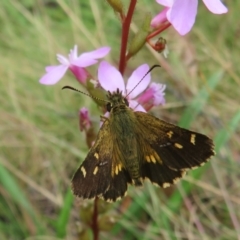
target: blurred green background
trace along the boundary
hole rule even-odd
[[[117,64],[119,56],[120,26],[118,17],[105,1],[55,0],[1,0],[0,7],[0,187],[0,239],[22,240],[83,239],[92,239],[89,227],[92,213],[92,201],[82,201],[73,196],[70,189],[71,177],[85,157],[88,150],[84,134],[78,130],[78,112],[81,107],[89,107],[94,123],[98,126],[100,112],[92,99],[69,91],[61,91],[62,86],[69,85],[82,89],[69,73],[57,85],[47,86],[39,84],[38,80],[44,73],[45,66],[56,63],[56,53],[67,55],[72,47],[77,44],[80,52],[90,51],[104,45],[113,47],[107,60]],[[161,35],[167,40],[170,53],[167,59],[146,47],[129,62],[127,74],[139,65],[146,62],[150,65],[159,64],[163,67],[151,73],[154,81],[166,84],[166,105],[153,109],[152,113],[160,118],[208,135],[215,140],[217,155],[203,167],[190,173],[175,186],[165,190],[158,188],[147,182],[142,188],[129,187],[128,196],[121,201],[111,204],[99,201],[100,239],[225,239],[240,239],[240,140],[239,127],[240,115],[239,78],[240,32],[239,17],[240,1],[226,1],[230,12],[224,15],[212,15],[199,0],[199,10],[195,26],[187,36],[181,37],[172,27]],[[141,25],[144,14],[150,12],[154,15],[158,10],[154,1],[138,1],[132,27],[132,36],[137,26]],[[125,0],[125,10],[129,1]],[[91,71],[96,73],[96,65]]]

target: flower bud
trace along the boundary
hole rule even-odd
[[[169,52],[166,39],[165,39],[161,37],[160,37],[155,44],[154,48],[157,52],[162,53],[163,53],[164,57],[167,58],[167,56],[169,53]]]
[[[94,96],[93,101],[95,101],[96,102],[98,106],[105,106],[105,102],[101,100],[106,100],[106,92],[100,85],[98,81],[92,79],[89,81],[87,81],[86,87],[91,96]],[[96,100],[99,99],[100,99],[100,100]]]
[[[128,54],[128,58],[134,55],[142,48],[146,41],[146,39],[150,31],[151,14],[147,14],[144,19],[145,19],[143,23],[143,24],[134,37],[131,42],[129,47]]]
[[[84,131],[88,131],[90,128],[92,124],[90,119],[88,109],[84,107],[80,109],[79,114],[79,122],[80,130],[82,131],[86,130]]]
[[[121,13],[123,12],[123,5],[121,1],[119,0],[107,0],[107,1],[109,4],[114,10],[115,11]]]
[[[92,122],[89,116],[88,108],[87,110],[84,106],[79,112],[79,123],[80,131],[84,131],[86,136],[86,142],[89,148],[91,148],[96,138],[96,134],[92,125]]]

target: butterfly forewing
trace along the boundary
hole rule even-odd
[[[132,182],[127,171],[126,171],[121,163],[117,154],[120,151],[114,150],[114,145],[110,135],[109,134],[109,122],[107,119],[103,124],[99,132],[94,144],[90,150],[86,158],[81,165],[74,175],[72,182],[72,187],[74,194],[80,197],[89,199],[93,198],[97,196],[102,198],[107,201],[114,201],[119,198],[123,197],[127,190],[127,182]]]
[[[154,151],[160,159],[160,162],[169,167],[170,169],[178,171],[181,170],[185,171],[186,170],[203,165],[214,153],[214,146],[212,140],[206,136],[192,131],[187,130],[166,122],[159,119],[149,114],[141,112],[135,112],[135,116],[137,117],[138,121],[139,127],[141,131],[146,132],[144,135],[145,140]]]

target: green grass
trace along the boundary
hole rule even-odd
[[[79,94],[60,90],[65,85],[79,86],[69,73],[55,86],[43,86],[38,83],[46,65],[56,64],[55,53],[67,54],[74,44],[78,44],[80,52],[89,51],[104,45],[112,46],[112,50],[108,60],[113,63],[118,61],[120,36],[120,27],[117,17],[104,0],[96,6],[96,1],[62,1],[31,1],[3,0],[0,4],[0,50],[1,54],[0,63],[0,197],[0,239],[29,239],[88,239],[91,234],[88,227],[92,211],[92,202],[75,199],[70,190],[70,179],[85,156],[88,150],[83,133],[78,131],[78,109],[84,106],[89,108],[97,128],[100,113],[93,100]],[[205,166],[190,173],[175,186],[168,189],[160,189],[147,182],[142,188],[129,187],[128,196],[121,201],[113,204],[100,202],[101,239],[205,239],[240,239],[240,198],[239,171],[240,157],[239,131],[240,115],[239,98],[240,75],[239,60],[240,44],[238,40],[240,35],[238,20],[240,5],[237,1],[227,1],[230,13],[220,16],[211,14],[200,3],[197,22],[190,34],[182,38],[172,29],[165,32],[163,37],[167,39],[170,51],[169,59],[165,59],[146,48],[129,62],[129,72],[147,59],[149,65],[160,63],[162,67],[153,72],[153,80],[167,84],[166,98],[167,102],[165,106],[153,109],[152,113],[163,119],[208,135],[213,138],[216,146],[216,156]],[[138,2],[136,15],[133,20],[136,26],[141,25],[142,13],[151,12],[156,13],[155,5],[146,0]]]

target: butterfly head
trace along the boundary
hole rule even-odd
[[[129,102],[128,102],[127,98],[122,95],[122,90],[121,92],[118,88],[116,91],[111,93],[109,90],[107,96],[109,102],[106,105],[107,110],[109,113],[112,109],[117,108],[122,108],[120,107],[125,108],[127,106],[129,106]]]

